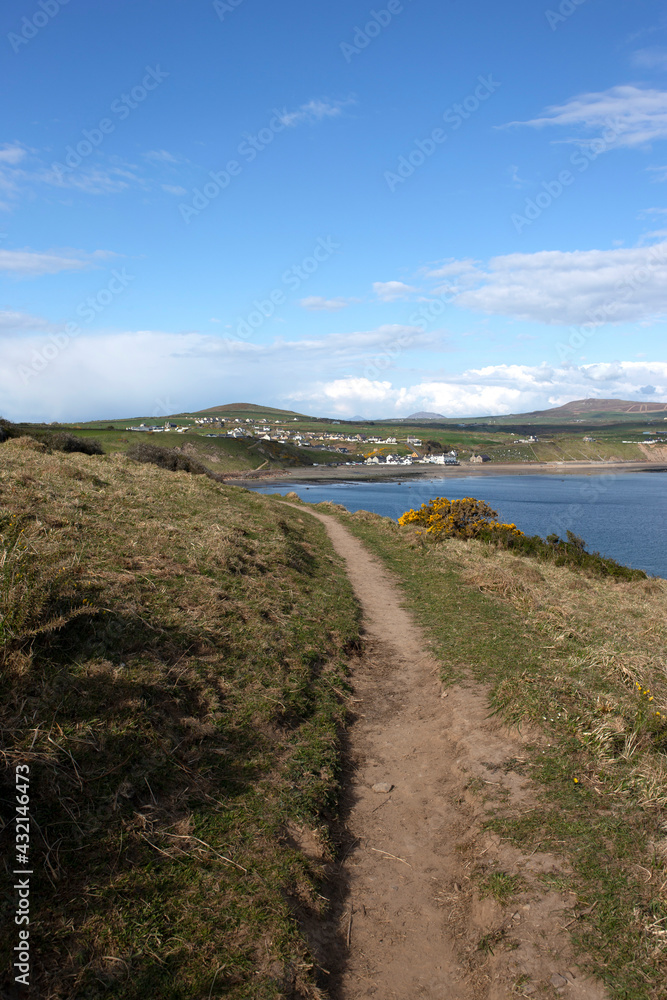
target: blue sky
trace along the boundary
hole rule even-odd
[[[329,5],[261,0],[114,0],[20,0],[0,13],[4,101],[0,145],[0,413],[13,419],[72,420],[176,412],[244,399],[324,415],[401,416],[422,408],[455,416],[526,411],[588,396],[667,400],[664,319],[667,309],[667,16],[658,0],[563,0],[556,4],[397,0],[375,5],[349,0]]]

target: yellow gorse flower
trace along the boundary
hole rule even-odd
[[[497,512],[484,502],[469,497],[455,500],[440,497],[429,501],[416,510],[412,509],[404,513],[399,519],[399,525],[417,524],[426,526],[426,533],[434,537],[448,537],[471,538],[476,537],[483,531],[503,531],[517,537],[524,534],[513,524],[505,524],[497,521]]]

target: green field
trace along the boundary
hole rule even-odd
[[[455,450],[462,464],[480,454],[497,463],[568,462],[572,461],[663,462],[667,459],[667,425],[662,411],[643,413],[616,411],[577,410],[575,403],[552,411],[508,417],[472,418],[468,420],[404,420],[350,421],[322,418],[251,404],[231,404],[191,413],[160,417],[137,417],[61,425],[19,425],[27,434],[66,431],[80,437],[97,439],[107,454],[127,450],[142,438],[163,447],[178,449],[203,463],[213,471],[223,473],[362,461],[373,454],[424,455],[435,452]],[[250,436],[236,439],[225,436],[233,429],[242,429]],[[157,434],[128,429],[142,424],[156,428]],[[187,429],[184,433],[162,430],[166,422]],[[282,434],[287,440],[261,440],[266,428],[273,439]],[[643,441],[656,438],[659,443],[642,449]],[[202,426],[196,422],[204,418],[216,423]],[[420,444],[408,443],[408,437],[419,438]]]

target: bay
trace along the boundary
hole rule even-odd
[[[597,551],[626,565],[642,569],[651,575],[667,578],[667,473],[623,473],[591,475],[568,475],[562,478],[550,475],[440,477],[405,480],[390,481],[291,483],[253,488],[254,492],[267,493],[294,491],[306,502],[315,503],[329,500],[343,505],[352,512],[363,509],[396,519],[407,509],[416,508],[433,497],[444,496],[453,499],[471,496],[487,502],[499,515],[499,521],[513,522],[527,534],[547,535],[554,532],[564,538],[568,529],[584,539],[590,552]]]

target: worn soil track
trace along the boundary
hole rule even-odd
[[[349,577],[363,612],[364,652],[352,665],[354,708],[350,732],[350,775],[344,808],[346,855],[330,872],[336,927],[307,927],[325,976],[327,994],[336,1000],[417,1000],[501,1000],[517,996],[605,1000],[605,990],[578,970],[565,925],[574,920],[574,898],[546,889],[539,876],[564,872],[564,860],[545,854],[524,855],[481,829],[490,808],[519,812],[535,803],[531,782],[520,773],[522,739],[490,717],[486,692],[477,686],[458,686],[442,691],[438,665],[402,601],[400,590],[384,566],[336,518],[292,505],[324,523],[335,549],[345,560]],[[480,872],[503,871],[519,879],[520,889],[504,906],[479,892]]]

